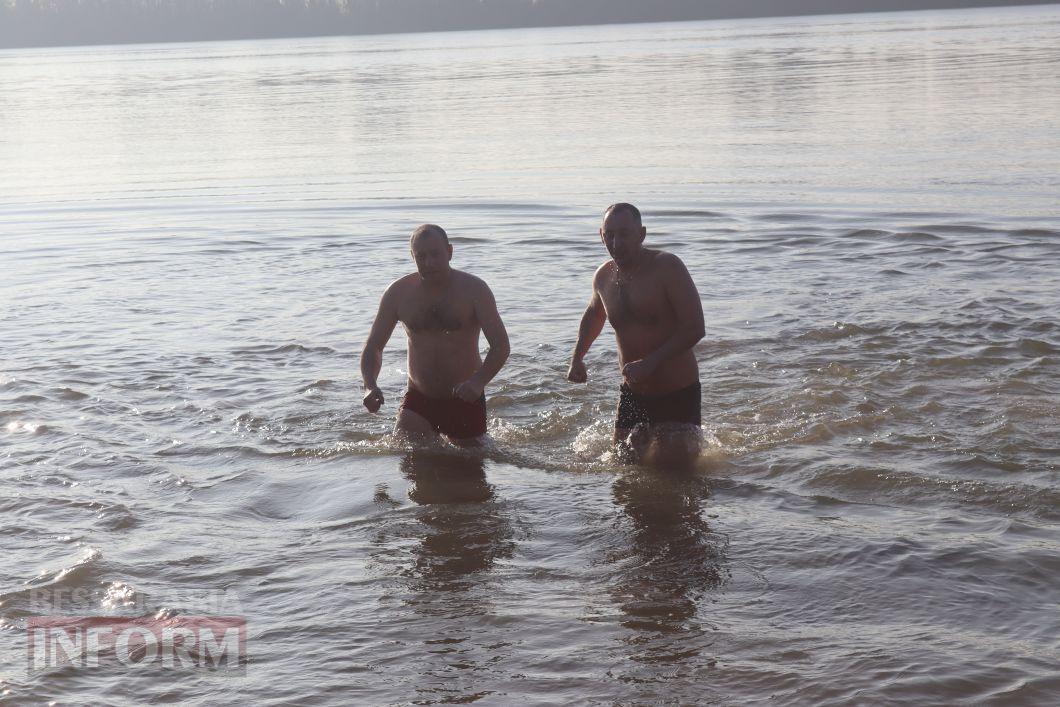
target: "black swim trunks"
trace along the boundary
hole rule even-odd
[[[635,393],[626,384],[622,384],[615,425],[617,429],[632,429],[639,424],[675,423],[701,426],[701,384],[697,382],[684,388],[658,396],[651,396]]]

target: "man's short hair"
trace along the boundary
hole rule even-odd
[[[637,207],[629,203],[623,202],[619,202],[611,205],[604,211],[604,218],[612,214],[626,212],[631,214],[636,220],[638,225],[642,225],[641,213]]]
[[[439,236],[447,246],[449,242],[448,236],[445,230],[440,226],[433,224],[422,224],[414,230],[410,239],[410,245],[418,236],[432,234]]]

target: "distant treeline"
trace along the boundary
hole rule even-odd
[[[0,0],[0,47],[53,46],[58,45],[232,39],[589,24],[769,16],[867,11],[905,10],[1019,4],[1042,4],[1047,0],[1027,0],[1015,3],[998,0],[372,0]]]

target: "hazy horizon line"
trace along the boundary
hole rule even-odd
[[[177,4],[145,6],[136,0],[94,0],[66,6],[40,6],[32,0],[0,0],[0,33],[0,50],[88,46],[280,39],[583,26],[901,12],[976,9],[1060,4],[1051,0],[929,0],[922,2],[899,0],[724,0],[705,8],[700,0],[657,0],[648,10],[658,16],[645,17],[645,8],[630,0],[618,7],[613,0],[587,0],[565,4],[560,0],[389,0],[386,5],[354,5],[367,0],[307,0],[302,6],[287,5],[280,0],[268,6],[257,0],[227,0],[227,4],[197,4],[205,0],[183,0]],[[411,10],[430,9],[442,11],[410,19]],[[231,14],[226,11],[243,9],[245,14]],[[79,19],[84,25],[71,27]],[[601,11],[601,2],[609,6]]]

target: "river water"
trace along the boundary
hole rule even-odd
[[[0,700],[17,703],[494,704],[1056,704],[1060,697],[1060,528],[1060,209],[1060,5],[1032,8],[345,38],[2,51],[0,63]],[[707,452],[696,474],[684,476],[616,464],[607,449],[620,377],[609,329],[589,354],[590,383],[577,387],[562,380],[593,270],[607,257],[595,234],[602,208],[621,199],[643,207],[649,243],[680,255],[701,291],[708,333],[699,346]],[[490,282],[512,339],[512,358],[488,390],[493,445],[482,455],[405,447],[389,435],[404,376],[404,335],[394,333],[380,379],[389,404],[375,417],[361,408],[358,356],[383,287],[411,269],[406,237],[422,221],[440,222],[454,238],[454,264]],[[40,614],[188,616],[222,612],[247,618],[247,660],[241,671],[69,666],[29,671],[26,624]]]

